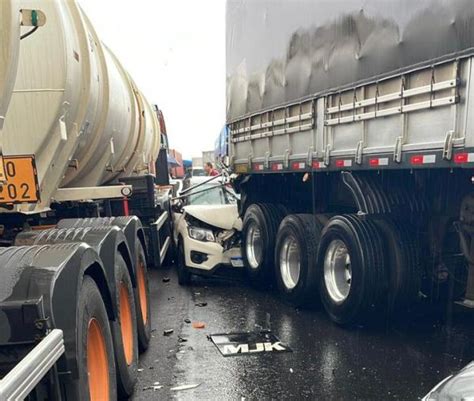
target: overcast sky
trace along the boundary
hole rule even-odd
[[[165,1],[143,0],[118,0],[110,1],[88,0],[78,0],[82,7],[91,20],[100,38],[117,56],[150,102],[158,104],[164,113],[171,147],[181,151],[185,157],[199,156],[202,150],[213,149],[214,143],[225,121],[225,0],[179,0]]]

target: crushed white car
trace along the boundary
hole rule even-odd
[[[173,206],[174,237],[177,253],[177,260],[178,278],[181,285],[188,284],[192,274],[211,275],[223,267],[243,267],[243,262],[241,254],[241,239],[242,221],[238,215],[237,196],[232,189],[217,179],[206,182],[202,182],[192,187],[183,190],[183,195],[178,198]]]

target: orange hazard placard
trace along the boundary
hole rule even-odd
[[[0,183],[0,204],[29,203],[35,203],[39,201],[39,189],[34,156],[29,155],[27,156],[3,156],[4,176],[5,183]]]

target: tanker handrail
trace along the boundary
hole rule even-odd
[[[65,351],[63,336],[63,331],[59,329],[54,329],[17,364],[0,382],[0,400],[12,401],[23,400],[35,387],[49,371]]]

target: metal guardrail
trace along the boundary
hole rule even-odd
[[[65,351],[63,336],[63,331],[55,328],[7,374],[0,382],[0,401],[12,401],[23,400],[34,388],[48,372]]]

